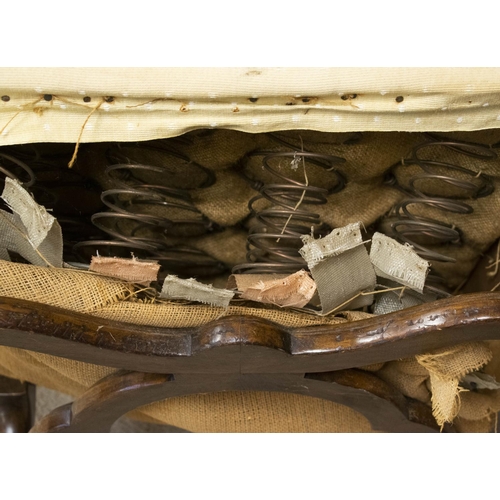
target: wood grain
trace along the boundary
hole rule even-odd
[[[429,409],[416,408],[412,402],[380,380],[370,374],[357,373],[345,375],[341,384],[333,381],[330,375],[307,377],[297,374],[186,374],[178,375],[153,374],[121,371],[104,378],[92,387],[71,405],[57,409],[43,419],[31,432],[109,432],[112,425],[120,416],[140,406],[157,401],[191,394],[228,391],[265,391],[291,393],[321,398],[348,406],[366,417],[375,430],[390,432],[435,432],[437,428],[436,424],[428,419]],[[370,391],[377,387],[378,395]]]
[[[500,338],[500,292],[462,295],[359,321],[327,326],[300,328],[285,328],[265,320],[242,316],[230,316],[197,328],[170,329],[139,326],[106,320],[45,305],[8,298],[0,298],[0,344],[128,370],[157,373],[296,373],[332,371],[392,360],[463,342]]]

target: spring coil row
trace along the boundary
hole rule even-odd
[[[306,263],[298,252],[303,244],[301,236],[311,233],[312,226],[316,237],[328,234],[332,228],[321,222],[320,216],[306,207],[328,203],[327,196],[344,188],[345,184],[344,176],[335,167],[340,164],[344,163],[345,159],[336,156],[311,152],[295,151],[256,151],[247,156],[262,156],[262,167],[283,182],[271,183],[253,182],[253,186],[260,193],[251,199],[248,204],[253,220],[247,240],[247,263],[233,267],[232,273],[258,274],[281,273],[286,274],[293,273],[306,267]],[[336,177],[335,187],[330,190],[308,184],[306,174],[308,162],[324,169]],[[295,180],[272,167],[270,162],[277,159],[284,159],[296,169],[304,167],[304,181]],[[264,208],[259,208],[260,205],[268,205]],[[285,143],[289,147],[293,147]]]
[[[129,257],[131,253],[136,257],[153,259],[159,261],[164,272],[174,272],[182,277],[207,276],[218,274],[225,270],[225,265],[209,256],[204,252],[188,245],[178,243],[178,239],[207,234],[219,228],[199,212],[193,204],[188,190],[169,186],[173,173],[164,167],[137,163],[112,151],[107,154],[111,162],[116,159],[128,162],[108,165],[104,172],[113,188],[103,191],[100,198],[108,211],[93,213],[91,220],[95,227],[112,238],[86,241],[78,243],[73,247],[82,260],[90,260],[91,255],[97,255]],[[198,187],[205,187],[213,182],[213,173],[191,162],[191,166],[206,174]],[[168,152],[186,163],[190,160],[177,153],[170,151]],[[162,181],[153,184],[143,179],[152,177]]]
[[[415,146],[407,158],[392,168],[386,183],[394,185],[408,196],[395,206],[382,224],[382,230],[400,242],[410,244],[421,257],[427,260],[438,262],[457,262],[455,259],[434,248],[442,246],[458,246],[462,244],[462,233],[459,227],[433,216],[421,215],[433,209],[454,214],[471,214],[474,208],[466,201],[488,196],[495,190],[490,177],[480,172],[475,171],[455,163],[432,159],[438,151],[442,156],[445,150],[456,152],[455,158],[468,157],[483,161],[495,160],[498,156],[494,150],[480,144],[446,140],[434,140]],[[406,187],[401,186],[396,180],[395,169],[416,166],[421,172],[408,178]],[[436,195],[421,186],[430,185],[434,187],[441,185],[446,192]],[[436,279],[429,275],[431,282]]]

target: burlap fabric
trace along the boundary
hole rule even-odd
[[[287,327],[296,327],[332,324],[366,318],[366,313],[353,311],[348,317],[342,316],[324,317],[303,313],[263,306],[233,305],[227,308],[207,306],[202,304],[190,304],[162,301],[155,303],[144,303],[134,299],[133,287],[128,283],[82,271],[76,271],[64,269],[44,268],[23,264],[0,261],[0,296],[4,296],[27,300],[60,307],[77,312],[84,312],[96,316],[136,324],[174,328],[199,326],[227,315],[248,315],[267,319]]]
[[[248,202],[256,193],[249,184],[243,179],[233,170],[216,171],[216,182],[208,188],[196,190],[192,195],[193,201],[196,207],[211,220],[222,226],[232,226],[243,220],[250,212],[248,206]]]
[[[109,319],[159,327],[195,327],[227,315],[244,314],[267,319],[287,327],[309,326],[359,320],[371,316],[365,313],[354,311],[331,317],[322,317],[268,307],[232,306],[226,309],[193,304],[161,303],[146,304],[135,299],[130,284],[84,272],[39,267],[0,261],[0,295],[37,301]],[[264,431],[266,419],[276,422],[276,427],[267,427],[276,431],[342,431],[367,430],[365,419],[355,413],[340,406],[310,398],[279,396],[281,402],[278,406],[267,404],[274,396],[250,393],[229,395],[229,406],[224,418],[218,420],[220,427],[211,427],[201,416],[209,417],[225,395],[190,396],[173,402],[157,404],[135,415],[194,430]],[[440,423],[460,417],[462,429],[466,429],[469,421],[486,420],[491,424],[494,412],[500,409],[497,391],[483,391],[480,397],[468,396],[462,413],[460,402],[463,392],[459,392],[460,377],[485,365],[493,356],[485,343],[473,343],[433,352],[411,359],[366,367],[406,395],[427,403],[431,399],[434,412]],[[4,375],[29,381],[70,394],[77,395],[114,370],[83,363],[3,346],[0,350],[0,372]],[[344,423],[339,427],[324,416],[325,412]],[[185,421],[173,416],[181,409],[185,410]],[[282,411],[286,413],[286,418],[280,420],[277,415]],[[252,408],[265,409],[258,416]],[[317,415],[307,424],[303,423],[313,414]],[[479,429],[478,424],[469,424],[475,429]],[[240,417],[242,411],[248,421]],[[308,417],[298,417],[299,413]]]
[[[477,342],[472,344],[461,344],[455,347],[437,350],[432,353],[415,356],[417,361],[429,371],[429,384],[432,396],[433,413],[438,423],[443,426],[445,422],[452,422],[461,411],[462,393],[467,391],[459,386],[461,378],[467,374],[480,369],[490,361],[493,355],[486,343]],[[497,395],[498,391],[486,391],[491,393],[489,398],[468,400],[472,409],[461,417],[467,420],[479,420],[483,418],[491,418],[500,408]],[[487,411],[483,409],[484,403],[483,399],[488,401]],[[471,418],[472,414],[476,418]]]
[[[193,161],[209,169],[216,171],[230,168],[237,164],[244,156],[247,152],[256,148],[258,143],[258,135],[245,133],[232,130],[216,130],[204,129],[185,134],[186,143],[178,144],[177,148],[185,154]]]
[[[425,403],[431,402],[431,393],[426,384],[426,382],[429,377],[429,372],[417,362],[415,358],[408,358],[402,360],[386,363],[382,368],[377,371],[377,375],[391,385],[395,387],[405,395],[413,398]]]
[[[365,132],[354,135],[322,133],[304,130],[294,130],[286,132],[278,132],[271,134],[262,134],[257,136],[259,150],[281,151],[293,148],[298,151],[306,151],[335,156],[344,159],[345,163],[338,164],[336,168],[346,175],[347,179],[352,182],[362,182],[381,176],[392,166],[397,163],[416,145],[428,140],[424,134],[396,132],[384,133]],[[258,156],[247,159],[247,168],[256,176],[262,177],[264,182],[273,182],[273,177],[268,172],[262,172],[261,163]],[[316,171],[313,166],[308,174],[312,185],[316,182],[322,182],[322,186],[329,189],[328,178],[319,166]],[[285,172],[300,181],[300,168],[294,173],[287,170]],[[287,143],[288,147],[275,139],[280,139]],[[284,162],[281,160],[281,169],[284,170]]]
[[[500,341],[490,341],[486,343],[490,349],[493,353],[492,359],[485,368],[485,372],[494,376],[500,381]]]
[[[460,386],[460,381],[466,374],[482,368],[487,372],[496,373],[496,363],[489,364],[490,359],[496,359],[485,341],[460,345],[409,358],[386,363],[381,367],[377,367],[376,375],[400,391],[406,396],[431,405],[435,417],[440,426],[451,422],[459,432],[492,432],[496,423],[496,416],[500,409],[500,391],[483,389],[472,392]]]
[[[209,255],[231,267],[246,261],[246,252],[247,233],[243,228],[237,227],[229,227],[221,231],[199,237],[190,242],[191,245],[203,251]]]
[[[132,284],[120,281],[115,279],[76,270],[53,268],[46,268],[24,264],[18,264],[4,261],[0,261],[0,296],[17,298],[54,306],[61,307],[77,312],[88,313],[94,312],[109,304],[130,297],[133,293],[134,288]]]

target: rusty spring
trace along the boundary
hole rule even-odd
[[[104,171],[113,187],[102,192],[101,199],[108,211],[92,214],[91,221],[96,227],[112,239],[98,239],[79,242],[74,245],[74,250],[82,261],[89,262],[92,255],[116,256],[129,258],[131,253],[136,257],[160,261],[163,273],[173,272],[182,277],[199,277],[219,274],[225,270],[227,266],[200,250],[180,242],[192,236],[199,236],[218,230],[217,226],[203,215],[193,204],[188,190],[166,185],[171,182],[171,170],[162,166],[141,164],[119,155],[118,159],[127,162],[111,164]],[[204,187],[213,183],[213,174],[202,167],[194,164],[177,152],[172,155],[200,170],[204,174],[200,183],[194,187]],[[108,155],[110,162],[117,159],[116,150]],[[152,177],[158,180],[154,184],[143,179]],[[180,177],[175,180],[177,184],[181,182]]]
[[[265,184],[259,181],[252,184],[260,193],[251,199],[248,204],[253,222],[247,240],[247,262],[233,267],[232,272],[250,274],[293,273],[306,267],[306,263],[297,251],[303,246],[301,236],[311,233],[313,227],[315,237],[327,235],[332,229],[321,221],[319,215],[307,209],[307,205],[318,205],[327,203],[327,196],[343,189],[345,185],[345,177],[334,167],[346,161],[342,158],[325,154],[297,150],[293,151],[255,151],[247,156],[262,156],[262,166],[274,176],[285,182]],[[283,159],[290,160],[296,169],[302,163],[305,174],[307,162],[318,166],[335,176],[337,181],[332,189],[308,185],[307,176],[303,182],[295,180],[272,167],[269,162],[274,159]],[[256,206],[263,202],[269,207],[260,209]]]
[[[489,176],[462,166],[444,161],[425,158],[424,151],[436,151],[445,148],[459,154],[483,161],[493,160],[498,157],[494,150],[480,144],[451,140],[434,140],[417,146],[412,150],[408,158],[392,167],[386,182],[403,191],[408,197],[394,206],[390,213],[382,223],[382,230],[400,242],[410,244],[422,258],[432,261],[454,263],[455,259],[431,247],[448,245],[459,246],[462,242],[462,231],[453,224],[432,217],[419,214],[418,208],[431,208],[454,214],[469,214],[473,212],[473,207],[465,201],[488,196],[494,191],[494,186]],[[418,167],[422,172],[412,176],[407,180],[407,188],[399,185],[394,174],[394,169],[412,165]],[[433,191],[440,183],[452,193],[436,195],[429,192],[429,188],[418,187],[425,183],[429,186],[433,185]],[[439,283],[439,278],[430,274],[429,283]],[[436,293],[441,290],[433,288]]]

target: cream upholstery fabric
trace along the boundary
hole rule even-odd
[[[176,136],[197,128],[228,128],[251,132],[297,129],[309,129],[331,132],[360,131],[428,131],[475,130],[499,127],[500,123],[500,68],[140,68],[0,68],[0,75],[0,141],[0,145],[36,142],[76,142],[81,135],[81,142],[118,141],[134,141]]]

